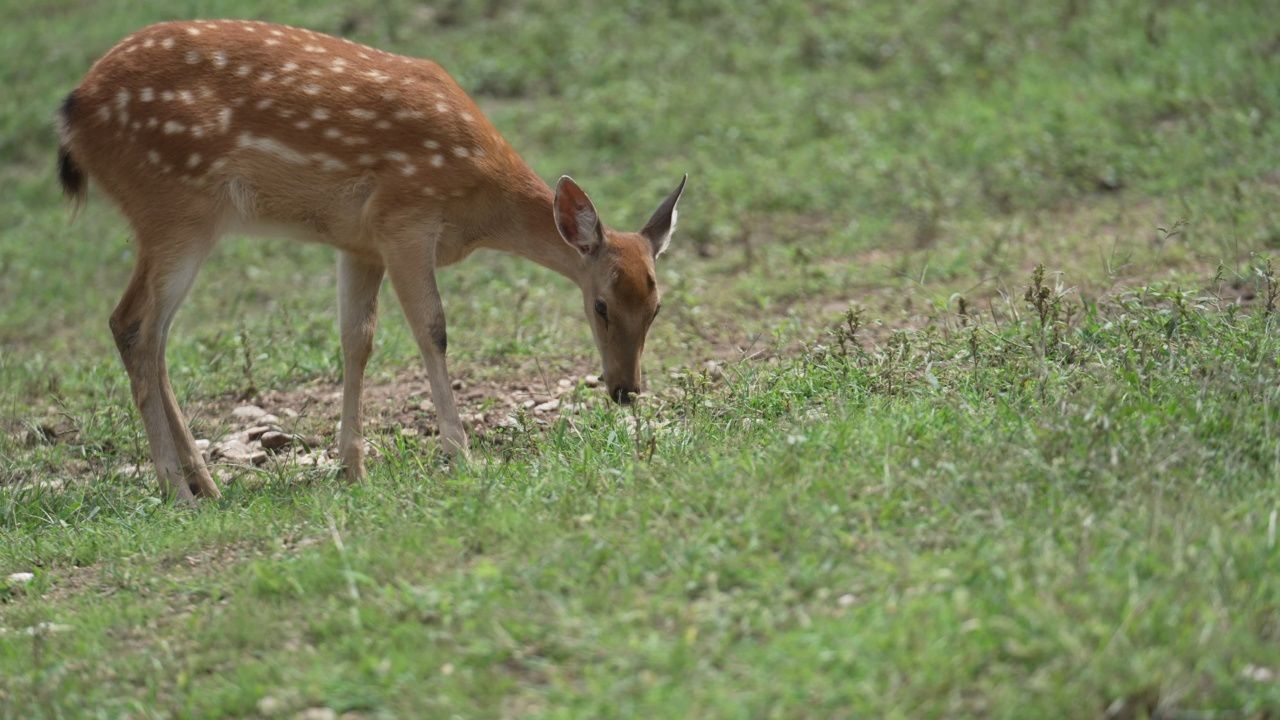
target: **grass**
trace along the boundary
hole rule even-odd
[[[358,717],[1270,717],[1280,712],[1280,557],[1275,546],[1280,498],[1280,349],[1273,256],[1280,245],[1280,41],[1269,4],[966,2],[907,7],[884,2],[638,3],[315,3],[177,2],[162,9],[19,1],[0,8],[0,74],[11,99],[1,108],[0,311],[0,574],[35,572],[32,583],[0,586],[0,717],[286,716],[321,707]],[[472,462],[447,466],[429,436],[384,416],[368,483],[350,488],[314,467],[219,468],[226,498],[190,511],[157,500],[154,477],[120,472],[147,452],[104,322],[131,266],[126,230],[100,196],[69,226],[52,177],[50,111],[102,50],[163,11],[164,17],[243,16],[292,22],[443,62],[543,176],[574,173],[614,225],[635,227],[682,171],[692,175],[676,239],[658,272],[667,297],[645,361],[655,393],[635,409],[614,408],[584,388],[584,409],[541,424],[528,412],[478,438]],[[297,391],[302,424],[332,443],[332,417],[302,402],[338,389],[332,258],[325,248],[233,237],[215,253],[177,324],[169,355],[174,384],[202,438],[225,430],[224,409],[251,389]],[[559,278],[511,259],[477,256],[444,276],[454,373],[491,393],[577,374],[595,362],[573,290]],[[371,378],[385,386],[418,372],[414,345],[388,293]]]

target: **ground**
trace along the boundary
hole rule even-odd
[[[1280,245],[1280,36],[1272,3],[884,2],[479,3],[190,1],[154,7],[20,0],[0,8],[0,155],[0,681],[2,717],[1273,717],[1280,713],[1280,372],[1276,254]],[[244,17],[289,22],[443,63],[543,178],[577,177],[610,224],[634,230],[685,171],[691,175],[672,249],[658,265],[665,300],[644,360],[651,391],[632,409],[610,405],[589,377],[599,369],[575,288],[517,259],[480,254],[443,274],[452,368],[474,443],[470,461],[448,463],[436,449],[433,408],[413,342],[388,291],[370,374],[369,481],[351,487],[330,466],[340,378],[332,252],[317,246],[229,237],[214,254],[177,322],[169,352],[173,383],[199,437],[216,446],[253,425],[244,405],[272,412],[289,445],[246,462],[215,465],[225,498],[190,510],[161,501],[105,319],[127,279],[133,254],[124,224],[98,193],[73,223],[54,181],[52,110],[99,54],[141,24],[176,17]]]

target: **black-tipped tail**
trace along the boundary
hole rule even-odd
[[[65,196],[79,206],[84,200],[86,185],[84,173],[74,160],[67,145],[70,136],[76,101],[74,92],[66,97],[58,111],[59,131],[60,142],[57,161],[58,177]]]
[[[67,148],[60,147],[58,153],[58,177],[64,193],[68,198],[78,202],[82,201],[85,193],[85,185],[83,172],[76,164]]]

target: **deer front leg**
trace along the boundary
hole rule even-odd
[[[343,359],[343,404],[338,446],[344,473],[349,481],[361,481],[365,475],[364,463],[362,388],[366,365],[371,354],[377,319],[378,293],[385,269],[380,265],[371,263],[345,252],[340,252],[338,260],[339,319]]]
[[[434,240],[430,242],[414,242],[402,243],[384,253],[389,277],[425,362],[437,415],[441,445],[445,452],[453,456],[466,455],[468,443],[456,406],[446,364],[447,336],[445,316],[435,277]]]

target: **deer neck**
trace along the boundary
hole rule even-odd
[[[485,244],[491,248],[523,257],[558,273],[580,285],[585,266],[582,256],[562,238],[555,225],[553,211],[554,191],[530,170],[494,205],[498,208],[497,226],[493,228]]]

